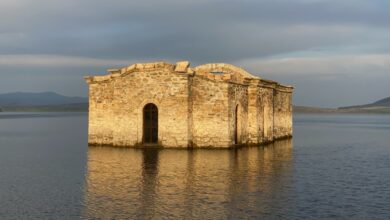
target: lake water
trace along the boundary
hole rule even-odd
[[[87,115],[83,113],[0,113],[0,219],[173,219],[390,219],[390,115],[294,115],[294,139],[281,141],[264,147],[256,147],[233,150],[152,150],[87,147]]]

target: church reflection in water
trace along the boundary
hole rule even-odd
[[[293,174],[292,160],[293,156],[292,139],[276,142],[264,147],[254,147],[231,150],[193,150],[125,149],[98,147],[90,147],[88,153],[88,170],[86,175],[84,209],[83,214],[86,219],[120,219],[124,218],[141,219],[150,219],[163,217],[184,219],[197,218],[213,219],[243,217],[260,216],[265,213],[277,211],[288,206],[287,195],[290,191]]]

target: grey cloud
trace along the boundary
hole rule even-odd
[[[110,1],[94,1],[90,0],[80,1],[25,1],[14,9],[20,12],[11,15],[6,7],[0,12],[4,12],[1,27],[5,26],[11,29],[11,33],[19,33],[23,37],[13,39],[18,42],[18,46],[0,43],[1,53],[30,53],[76,55],[80,56],[130,58],[140,57],[147,58],[151,54],[161,57],[172,57],[174,53],[187,55],[203,61],[211,58],[229,56],[229,60],[239,58],[243,55],[249,57],[290,51],[299,48],[302,44],[297,44],[306,35],[306,40],[318,42],[306,45],[313,47],[334,44],[335,38],[342,43],[350,40],[352,36],[359,36],[352,30],[349,34],[341,30],[332,31],[330,27],[337,26],[346,30],[351,29],[348,25],[356,26],[363,30],[367,22],[377,25],[381,23],[389,24],[390,15],[378,1],[357,1],[353,4],[337,3],[333,1],[194,1]],[[322,36],[314,34],[301,26],[314,27]],[[282,29],[291,29],[287,33]],[[364,5],[358,8],[359,2]],[[268,46],[258,47],[263,44]],[[283,49],[287,46],[292,48]]]
[[[355,54],[390,54],[390,44],[388,40],[390,36],[390,3],[385,0],[262,0],[245,0],[239,1],[227,0],[200,0],[196,1],[176,0],[161,1],[157,0],[134,1],[118,0],[109,1],[103,0],[1,0],[0,5],[0,74],[3,79],[0,83],[0,92],[8,91],[13,81],[18,90],[53,90],[57,89],[67,94],[86,94],[86,88],[81,79],[82,75],[89,73],[104,73],[106,68],[133,62],[152,60],[166,60],[172,62],[183,59],[190,59],[194,65],[206,62],[228,62],[245,65],[257,72],[253,67],[262,71],[265,60],[275,57],[294,57],[295,53],[319,51],[326,57],[329,53],[344,55],[346,48],[354,48]],[[294,75],[283,76],[299,86],[297,101],[303,103],[318,103],[304,95],[315,89],[304,82],[300,72]],[[310,76],[311,69],[307,69],[307,78],[313,77],[313,83],[326,90],[327,84],[317,80],[319,75],[328,76],[339,72],[344,68],[342,64],[329,67],[329,71]],[[16,83],[22,74],[24,80],[47,80],[51,85],[40,84]],[[378,69],[368,65],[360,66],[364,71],[380,74]],[[275,71],[266,73],[277,78],[284,74],[276,71],[280,69],[275,67]],[[331,95],[323,103],[331,105],[333,100],[338,98]],[[356,84],[362,75],[354,74],[352,68],[346,76],[357,75]],[[261,61],[258,65],[253,65],[250,60]],[[337,75],[335,81],[347,79]],[[310,65],[314,72],[316,66]],[[323,66],[326,62],[318,61]],[[386,89],[376,88],[382,92]],[[369,93],[377,95],[376,91]]]

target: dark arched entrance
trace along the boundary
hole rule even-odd
[[[145,105],[143,111],[143,142],[146,144],[157,144],[158,140],[158,110],[157,106],[151,103]]]

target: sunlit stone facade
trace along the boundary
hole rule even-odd
[[[108,70],[109,74],[104,76],[89,76],[85,78],[89,86],[89,143],[97,145],[131,146],[136,147],[147,146],[180,147],[204,147],[223,148],[244,145],[254,145],[292,136],[292,96],[293,88],[252,75],[240,68],[229,64],[207,64],[191,68],[188,61],[182,61],[174,65],[163,62],[136,64],[119,69]]]

